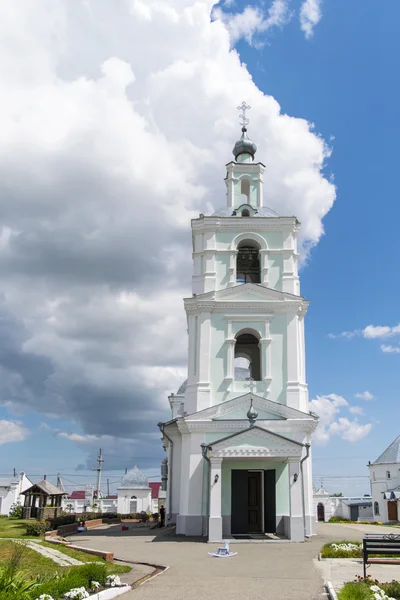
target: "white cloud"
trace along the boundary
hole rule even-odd
[[[309,403],[309,410],[315,413],[319,416],[319,423],[317,428],[313,435],[313,440],[318,444],[323,445],[329,442],[333,436],[338,436],[344,440],[351,442],[355,442],[366,436],[372,428],[372,424],[360,424],[356,418],[351,421],[347,417],[338,416],[343,408],[347,408],[352,414],[361,414],[360,407],[350,407],[348,402],[341,396],[334,394],[323,396],[318,396]]]
[[[327,337],[330,339],[338,339],[340,338],[351,339],[360,334],[361,333],[357,330],[355,331],[345,331],[338,334],[329,333]]]
[[[13,442],[20,442],[25,440],[29,434],[29,432],[20,422],[0,419],[0,445]]]
[[[300,9],[300,24],[301,28],[305,35],[306,39],[310,39],[314,33],[314,29],[320,20],[322,16],[321,8],[322,0],[304,0],[304,1]]]
[[[227,13],[218,8],[215,9],[213,13],[214,18],[220,19],[226,26],[229,32],[232,45],[235,45],[242,37],[249,45],[261,45],[260,39],[255,40],[255,36],[265,32],[273,28],[281,28],[288,23],[292,15],[288,8],[288,0],[274,0],[266,14],[258,7],[246,6],[242,12],[238,13]]]
[[[351,414],[364,415],[364,410],[362,407],[358,406],[350,406],[349,409],[349,411]]]
[[[393,327],[387,326],[379,326],[369,325],[365,327],[362,333],[364,338],[371,339],[391,337],[391,336],[400,335],[400,324]]]
[[[181,297],[190,295],[191,272],[190,219],[200,212],[208,214],[224,203],[224,166],[232,157],[231,150],[240,133],[236,107],[244,98],[252,107],[249,132],[258,146],[257,157],[269,166],[265,181],[267,203],[281,215],[296,215],[302,223],[300,249],[303,260],[323,234],[322,220],[335,201],[335,188],[322,174],[331,151],[306,120],[282,114],[277,100],[258,89],[230,42],[226,24],[210,18],[214,0],[136,0],[128,3],[94,0],[72,3],[68,0],[25,0],[0,4],[0,210],[2,227],[0,241],[0,332],[3,346],[0,361],[0,397],[15,409],[71,418],[83,435],[122,438],[138,434],[152,436],[156,422],[170,416],[166,394],[177,389],[186,374],[187,333]],[[275,3],[263,19],[278,27],[286,3]]]
[[[354,397],[360,399],[368,401],[372,400],[375,398],[368,390],[365,391],[361,393],[356,393]]]
[[[390,326],[380,326],[368,325],[363,329],[359,329],[351,331],[345,331],[338,334],[329,333],[327,337],[331,339],[337,339],[342,338],[351,339],[355,337],[361,336],[366,339],[380,339],[400,335],[400,324],[392,327]]]
[[[381,348],[382,352],[387,353],[400,353],[400,346],[385,345],[383,344],[382,343]]]

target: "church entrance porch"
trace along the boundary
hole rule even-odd
[[[240,536],[253,534],[276,533],[276,511],[275,470],[250,470],[232,469],[231,474],[231,536]]]

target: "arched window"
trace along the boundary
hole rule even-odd
[[[236,268],[237,276],[236,278],[238,283],[260,283],[261,281],[260,267],[259,248],[258,244],[252,240],[243,240],[238,247],[237,261]]]
[[[243,209],[241,215],[243,217],[250,217],[250,213],[248,209]]]
[[[130,508],[129,510],[130,514],[134,514],[137,513],[137,498],[136,496],[132,496],[130,500]]]
[[[376,500],[374,503],[374,514],[375,516],[379,516],[380,512],[379,511],[379,504]]]
[[[261,381],[261,357],[259,345],[259,340],[253,333],[241,332],[236,336],[235,353],[235,380],[237,375],[240,380],[250,377],[257,381]],[[239,366],[239,359],[243,359],[240,364],[248,365],[244,367]],[[246,373],[242,372],[246,369]]]
[[[249,204],[250,204],[250,181],[247,179],[243,179],[241,182],[241,197],[242,203]]]

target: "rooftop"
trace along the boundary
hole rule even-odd
[[[372,464],[381,464],[400,463],[400,434],[386,449]]]
[[[139,470],[137,466],[126,473],[117,489],[149,489],[149,483],[147,477]]]

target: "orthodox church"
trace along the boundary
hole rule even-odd
[[[188,330],[188,377],[176,394],[169,395],[172,419],[159,425],[167,455],[162,468],[162,478],[167,490],[167,523],[176,523],[176,533],[188,536],[203,536],[214,542],[229,538],[284,538],[299,542],[314,532],[311,450],[311,435],[318,423],[318,416],[309,412],[305,365],[304,319],[309,303],[300,294],[297,241],[300,224],[295,216],[280,216],[264,205],[263,182],[265,165],[255,160],[256,146],[247,135],[247,105],[242,103],[242,135],[233,148],[234,160],[226,165],[226,206],[209,216],[201,214],[192,220],[193,258],[192,297],[184,299]]]

